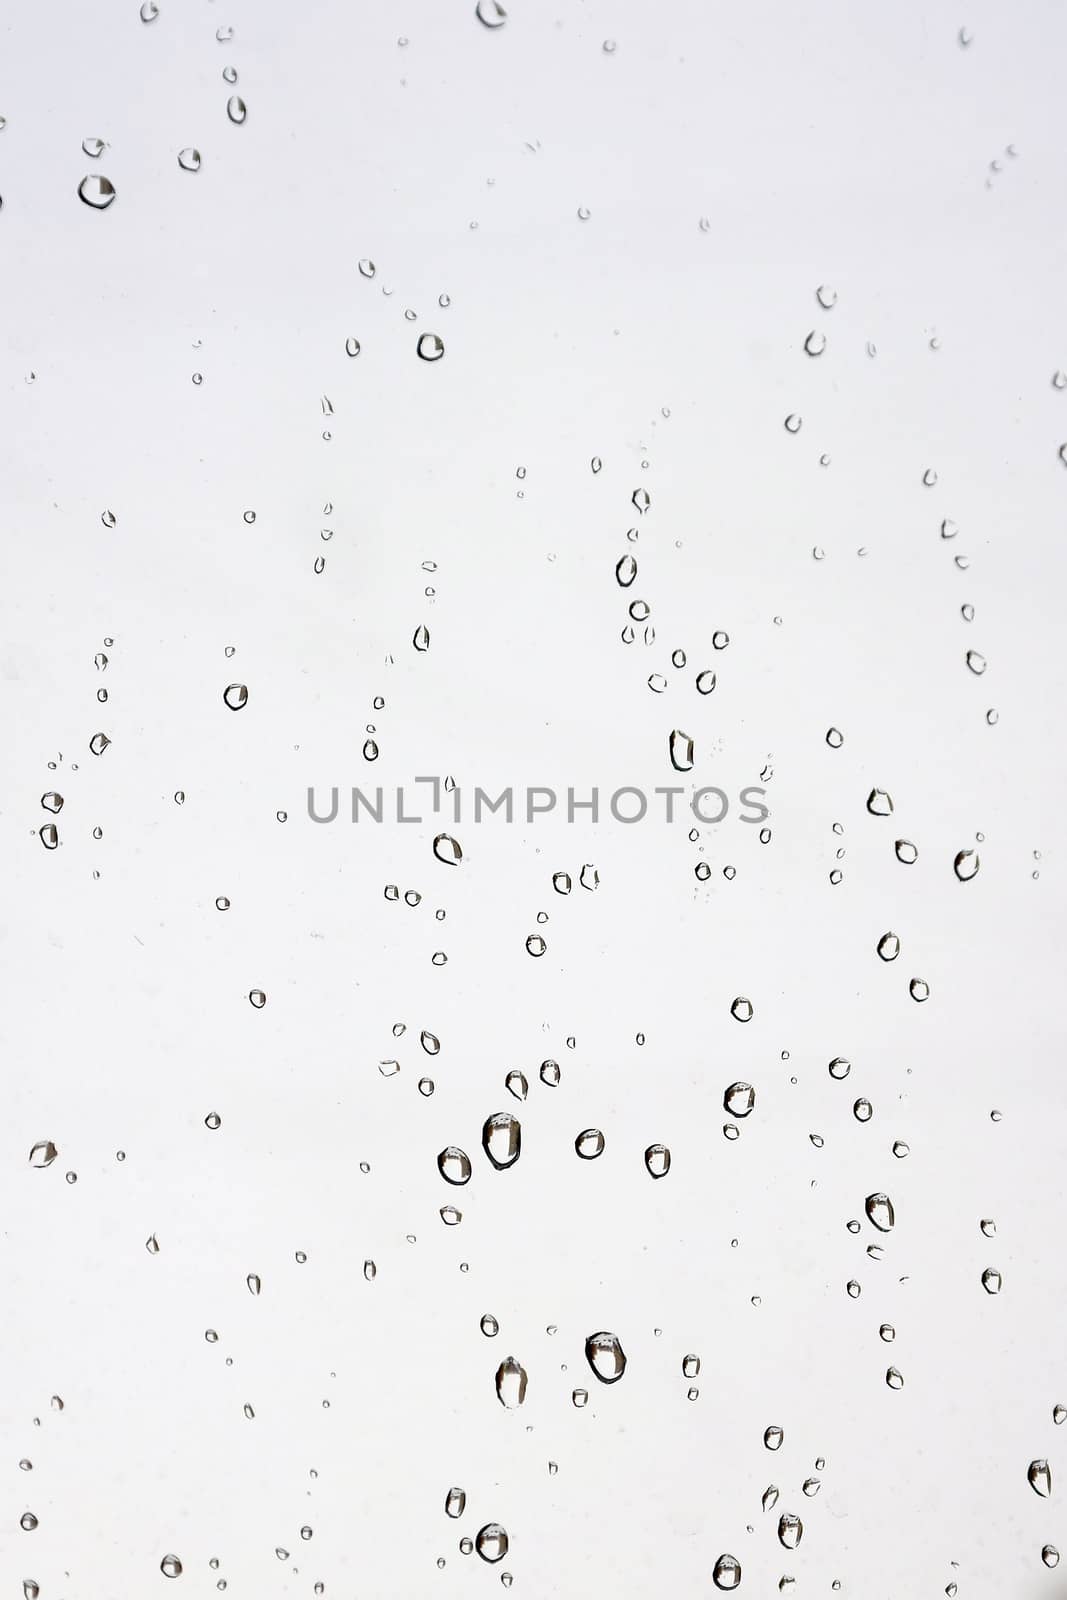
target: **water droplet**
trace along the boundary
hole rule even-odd
[[[700,1357],[695,1354],[688,1354],[683,1357],[682,1364],[682,1374],[687,1378],[694,1378],[700,1375],[701,1365]]]
[[[238,79],[238,74],[236,69],[232,65],[228,65],[223,69],[222,76],[224,81],[228,84],[232,85],[237,83]]]
[[[266,993],[258,989],[253,989],[249,994],[248,998],[253,1007],[257,1009],[261,1009],[265,1006],[267,998]]]
[[[365,1259],[363,1265],[363,1273],[365,1280],[369,1282],[375,1280],[377,1272],[376,1263],[371,1259]]]
[[[524,1074],[520,1071],[514,1069],[508,1072],[505,1081],[505,1086],[516,1099],[522,1101],[526,1099],[528,1091],[528,1083]]]
[[[153,1233],[146,1241],[146,1249],[149,1254],[158,1255],[160,1251],[160,1247],[157,1236]]]
[[[227,102],[226,110],[229,120],[236,125],[240,125],[245,122],[247,115],[247,106],[241,97],[234,95]]]
[[[853,1108],[853,1113],[856,1120],[865,1123],[870,1120],[873,1114],[873,1109],[870,1101],[864,1098],[858,1098],[855,1102]]]
[[[657,1179],[664,1177],[669,1172],[671,1164],[671,1153],[668,1147],[662,1144],[654,1144],[647,1147],[644,1156],[646,1168],[652,1178]]]
[[[893,810],[893,802],[891,796],[885,791],[876,788],[871,790],[866,802],[867,811],[873,816],[889,816]]]
[[[499,1329],[499,1324],[497,1319],[492,1315],[487,1313],[482,1316],[480,1320],[480,1327],[484,1336],[492,1338],[497,1336]]]
[[[1029,1465],[1027,1472],[1027,1477],[1031,1486],[1040,1497],[1048,1497],[1051,1493],[1051,1473],[1047,1459],[1034,1459]]]
[[[561,1074],[559,1064],[554,1060],[549,1059],[542,1062],[539,1071],[540,1080],[548,1086],[555,1087],[559,1085]]]
[[[29,1161],[32,1167],[39,1169],[48,1168],[57,1157],[58,1153],[57,1148],[51,1140],[36,1142],[32,1147],[29,1154]]]
[[[232,683],[224,690],[223,697],[224,702],[228,708],[234,711],[239,711],[247,705],[248,699],[248,691],[247,686],[243,684]]]
[[[188,172],[195,172],[199,171],[202,159],[199,150],[194,147],[186,147],[180,151],[177,158],[180,168]]]
[[[730,1008],[732,1016],[740,1022],[746,1023],[752,1019],[754,1012],[753,1004],[747,997],[739,996],[733,1000]]]
[[[246,1283],[250,1293],[254,1296],[260,1296],[262,1285],[260,1275],[253,1273],[247,1276]]]
[[[965,657],[967,666],[972,673],[976,675],[980,675],[984,674],[987,668],[987,663],[985,658],[979,653],[973,650],[968,650]]]
[[[109,746],[111,741],[108,736],[101,732],[94,734],[89,743],[90,752],[96,756],[101,756]]]
[[[912,978],[909,982],[909,992],[912,999],[918,1003],[922,1003],[929,998],[930,990],[929,984],[921,978]]]
[[[876,1192],[867,1196],[865,1200],[865,1210],[868,1218],[875,1228],[883,1232],[891,1231],[895,1223],[895,1215],[893,1205],[888,1195],[882,1192]]]
[[[575,1141],[575,1150],[579,1157],[585,1160],[592,1160],[597,1158],[602,1154],[605,1147],[605,1141],[603,1133],[598,1128],[587,1128],[578,1135]]]
[[[1067,1408],[1061,1404],[1058,1404],[1053,1407],[1053,1420],[1056,1425],[1062,1425],[1067,1418]]]
[[[597,1332],[587,1337],[585,1344],[586,1359],[596,1377],[604,1384],[611,1384],[623,1377],[627,1364],[627,1359],[618,1336],[609,1332]]]
[[[782,1445],[784,1438],[784,1431],[780,1426],[772,1425],[766,1428],[763,1438],[764,1445],[768,1450],[777,1451]]]
[[[900,939],[894,932],[887,932],[879,940],[877,946],[877,952],[882,961],[889,962],[896,960],[900,952]]]
[[[1041,1555],[1043,1563],[1050,1568],[1054,1568],[1059,1564],[1060,1556],[1058,1549],[1052,1545],[1046,1545],[1042,1548]]]
[[[837,1057],[830,1061],[828,1067],[829,1075],[836,1080],[841,1080],[848,1076],[851,1069],[851,1063],[845,1058]]]
[[[436,836],[433,841],[433,852],[436,858],[444,864],[453,865],[458,865],[463,857],[462,849],[458,841],[449,834],[441,833]]]
[[[588,1391],[583,1388],[575,1388],[572,1392],[572,1404],[577,1408],[581,1409],[587,1405],[589,1396]]]
[[[447,1493],[445,1504],[445,1511],[447,1516],[453,1519],[458,1519],[463,1515],[466,1504],[466,1495],[465,1490],[459,1487],[450,1487]]]
[[[784,420],[784,428],[790,433],[795,435],[799,432],[802,426],[802,418],[797,414],[790,413]]]
[[[418,357],[425,362],[434,362],[440,360],[445,352],[444,342],[437,334],[430,332],[424,332],[418,339],[416,349]]]
[[[527,952],[532,956],[536,958],[543,956],[547,948],[547,944],[543,937],[536,935],[529,935],[525,941]]]
[[[820,285],[815,292],[818,303],[823,309],[828,310],[833,308],[837,300],[837,291],[832,287],[825,285]]]
[[[897,860],[905,864],[914,864],[918,857],[918,849],[910,840],[898,839],[894,847]]]
[[[962,882],[970,881],[977,874],[980,864],[980,859],[976,851],[967,849],[957,853],[954,860],[954,871],[957,878]]]
[[[1002,1284],[1002,1276],[999,1270],[992,1268],[986,1268],[981,1275],[982,1286],[989,1295],[999,1294]]]
[[[754,1108],[755,1098],[755,1091],[751,1084],[739,1081],[732,1084],[725,1092],[723,1101],[724,1109],[733,1116],[740,1118],[747,1117]]]
[[[155,20],[159,14],[159,8],[155,0],[144,0],[139,10],[140,18],[143,23],[149,23]]]
[[[464,1185],[469,1181],[472,1171],[470,1159],[463,1150],[455,1146],[449,1146],[442,1150],[437,1157],[437,1163],[440,1174],[448,1183],[458,1186]]]
[[[615,572],[617,581],[620,587],[626,588],[632,585],[636,578],[638,569],[636,558],[631,554],[626,554],[617,561]]]
[[[209,1130],[214,1131],[218,1130],[221,1125],[221,1116],[216,1112],[211,1112],[205,1118],[205,1125]]]
[[[506,21],[507,13],[498,0],[478,0],[475,10],[476,17],[486,28],[493,29],[501,27]]]
[[[803,1536],[803,1526],[800,1518],[795,1514],[786,1513],[780,1517],[778,1525],[778,1538],[783,1547],[789,1549],[797,1548]]]
[[[742,1573],[739,1561],[732,1554],[721,1554],[715,1562],[712,1574],[714,1585],[722,1591],[728,1591],[736,1589],[740,1585]]]
[[[526,1371],[514,1357],[508,1356],[499,1366],[495,1375],[496,1394],[502,1405],[509,1409],[513,1409],[522,1405],[526,1397],[527,1379]]]
[[[553,876],[553,887],[558,894],[565,895],[571,893],[572,881],[569,874],[563,871],[557,871]]]
[[[177,1578],[182,1574],[183,1568],[181,1560],[175,1555],[167,1553],[162,1560],[160,1569],[164,1576],[171,1578]]]
[[[502,1112],[489,1116],[482,1128],[482,1147],[495,1169],[504,1170],[512,1166],[518,1159],[521,1152],[521,1127],[517,1119],[509,1113]]]
[[[804,351],[810,357],[819,357],[824,351],[827,343],[825,335],[812,329],[804,340]]]
[[[55,824],[47,823],[40,828],[39,835],[44,848],[51,850],[57,848],[59,841],[58,829]]]

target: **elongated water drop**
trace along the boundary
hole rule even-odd
[[[466,1504],[466,1494],[464,1489],[460,1487],[451,1487],[447,1492],[445,1504],[446,1515],[454,1519],[460,1518],[463,1514]]]
[[[234,95],[227,101],[226,112],[229,119],[234,125],[242,125],[247,119],[247,106],[241,97]]]
[[[525,1370],[515,1357],[509,1356],[498,1367],[495,1377],[496,1392],[501,1404],[510,1410],[522,1405],[525,1399],[527,1386],[527,1375]]]
[[[671,1153],[668,1147],[662,1144],[654,1144],[647,1147],[644,1157],[646,1168],[652,1178],[657,1179],[664,1177],[669,1172],[671,1164]]]
[[[470,1159],[461,1148],[450,1146],[441,1151],[436,1159],[440,1174],[448,1183],[458,1186],[466,1184],[470,1180],[472,1169]]]
[[[613,1333],[603,1331],[589,1335],[585,1342],[586,1359],[595,1375],[603,1384],[610,1384],[617,1382],[625,1374],[627,1359],[618,1336]]]
[[[452,836],[446,833],[440,833],[433,839],[433,852],[436,858],[444,864],[453,865],[458,865],[463,857],[462,849],[458,841]]]
[[[692,770],[694,762],[694,746],[692,738],[686,733],[680,729],[673,729],[669,737],[669,755],[671,763],[676,771],[685,772]]]
[[[1051,1493],[1051,1473],[1047,1459],[1041,1459],[1032,1460],[1027,1470],[1028,1481],[1035,1493],[1042,1497],[1048,1497]]]
[[[865,1210],[868,1218],[875,1227],[881,1231],[886,1232],[893,1230],[895,1222],[895,1215],[892,1202],[887,1194],[880,1192],[876,1192],[868,1195],[865,1200]]]
[[[976,851],[968,849],[959,851],[956,855],[953,863],[955,875],[960,882],[967,882],[974,878],[980,868],[980,859]]]
[[[496,1170],[505,1170],[517,1161],[521,1152],[521,1127],[517,1118],[507,1112],[500,1112],[489,1117],[483,1126],[482,1135],[483,1149]]]
[[[780,1517],[778,1527],[778,1538],[783,1547],[789,1549],[796,1549],[801,1541],[803,1534],[803,1525],[801,1519],[796,1514],[786,1513]]]

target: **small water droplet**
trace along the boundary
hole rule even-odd
[[[247,106],[241,97],[234,95],[227,101],[226,112],[229,119],[234,125],[240,125],[244,123],[247,117]]]
[[[597,1158],[602,1154],[605,1147],[605,1141],[603,1133],[598,1128],[587,1128],[578,1135],[575,1141],[575,1149],[578,1156],[585,1160],[592,1160]]]
[[[751,1020],[754,1014],[754,1009],[751,1001],[747,997],[739,996],[733,1000],[730,1008],[732,1016],[740,1022],[745,1023]]]
[[[891,797],[886,791],[875,788],[870,791],[866,803],[867,812],[875,816],[889,816],[893,811],[893,802]]]
[[[1034,1459],[1029,1465],[1027,1472],[1028,1481],[1035,1492],[1042,1497],[1048,1497],[1051,1493],[1051,1473],[1047,1459]]]
[[[669,1148],[662,1144],[654,1144],[647,1147],[644,1156],[646,1168],[652,1178],[657,1179],[666,1176],[670,1169],[671,1163],[671,1153]]]
[[[223,699],[226,706],[233,711],[239,711],[247,706],[248,698],[248,688],[245,684],[232,683],[223,691]]]
[[[1054,1546],[1050,1544],[1043,1547],[1041,1553],[1041,1558],[1046,1567],[1054,1568],[1059,1564],[1060,1556],[1058,1549]]]
[[[768,1450],[777,1451],[782,1445],[784,1438],[784,1431],[780,1426],[772,1425],[765,1429],[763,1440],[765,1446]]]
[[[891,931],[885,933],[879,940],[877,946],[877,952],[882,961],[889,962],[896,960],[900,952],[900,941],[898,936]]]
[[[796,1549],[801,1541],[803,1534],[803,1525],[800,1518],[796,1514],[786,1513],[780,1517],[778,1527],[778,1538],[783,1547],[789,1549]]]
[[[754,1108],[755,1100],[755,1092],[753,1086],[748,1083],[739,1081],[732,1084],[725,1092],[723,1101],[724,1109],[733,1116],[740,1118],[747,1117]]]
[[[182,1574],[183,1568],[181,1560],[175,1555],[167,1553],[162,1560],[160,1569],[164,1576],[171,1578],[177,1578]]]
[[[442,1150],[437,1157],[437,1163],[440,1174],[448,1183],[458,1186],[464,1185],[469,1181],[472,1171],[470,1159],[463,1150],[455,1146],[449,1146]]]
[[[202,159],[199,150],[194,147],[186,147],[179,152],[177,159],[181,169],[188,172],[195,172],[199,171]]]
[[[804,341],[804,351],[810,357],[819,357],[824,351],[827,343],[825,335],[818,331],[812,330],[806,337]]]

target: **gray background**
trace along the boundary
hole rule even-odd
[[[720,1551],[742,1560],[743,1591],[880,1596],[1060,1596],[1040,1547],[1067,1543],[1058,1497],[1063,1360],[1062,552],[1067,398],[1050,380],[1067,359],[1063,319],[1062,7],[1011,7],[514,5],[491,33],[465,4],[167,3],[147,27],[133,5],[22,4],[4,16],[0,78],[3,789],[6,1110],[0,1126],[2,1593],[34,1576],[45,1600],[169,1593],[161,1556],[183,1559],[179,1593],[406,1597],[495,1594],[503,1568],[523,1596],[707,1594]],[[449,774],[462,786],[668,784],[671,728],[695,738],[695,779],[734,792],[769,768],[770,843],[731,814],[719,827],[461,823],[462,866],[434,861],[434,826],[311,825],[304,791]],[[494,1174],[477,1146],[484,1116],[507,1107],[524,1121],[519,1165]],[[892,1193],[898,1221],[879,1262],[844,1227],[873,1189]],[[630,1367],[613,1389],[591,1380],[582,1341],[600,1327],[620,1334]],[[723,1139],[722,1090],[736,1078],[755,1084],[758,1104],[736,1144]],[[499,1407],[492,1372],[511,1353],[530,1373],[524,1408]],[[512,1538],[499,1569],[456,1547],[494,1518]],[[434,1167],[445,1143],[469,1150],[475,1177],[458,1200]],[[104,214],[77,201],[78,180],[99,169],[118,191]],[[64,793],[58,850],[41,849],[42,792]],[[654,643],[620,641],[632,598],[650,604]],[[672,1146],[671,1175],[653,1185],[641,1154],[654,1139]],[[578,1162],[572,1140],[588,1124],[606,1132],[601,1161]],[[980,875],[960,885],[951,861],[982,832]],[[779,1511],[804,1516],[800,1550],[778,1547]],[[1051,1460],[1052,1500],[1027,1487],[1031,1458]],[[866,814],[872,785],[893,793],[893,819]],[[442,1513],[450,1483],[469,1495],[461,1525]],[[444,338],[442,362],[415,358],[422,330]],[[641,570],[625,594],[612,573],[628,548]],[[511,1067],[532,1080],[524,1109],[503,1088]],[[688,1350],[704,1363],[694,1404],[680,1366]],[[36,1139],[60,1147],[47,1172],[27,1165]],[[417,909],[383,899],[386,882],[423,893]],[[250,687],[237,717],[220,699],[232,680]],[[874,954],[887,928],[903,941],[892,966]],[[544,1056],[562,1063],[557,1090],[536,1081]],[[728,1013],[737,993],[756,1007],[744,1029]],[[370,721],[382,752],[373,768],[360,755]],[[546,956],[525,953],[543,910]],[[821,1494],[800,1493],[822,1455]]]

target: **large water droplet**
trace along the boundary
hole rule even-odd
[[[669,735],[669,754],[671,763],[676,771],[685,772],[692,770],[694,762],[694,746],[692,738],[681,729],[674,729]]]
[[[454,1519],[460,1518],[463,1514],[466,1504],[466,1494],[464,1489],[460,1487],[451,1487],[447,1492],[445,1504],[446,1515]]]
[[[525,1399],[527,1384],[527,1375],[525,1370],[514,1357],[509,1356],[501,1363],[496,1372],[495,1379],[496,1390],[500,1403],[511,1410],[522,1405]]]
[[[175,1554],[168,1554],[162,1559],[160,1569],[164,1576],[171,1578],[177,1578],[183,1573],[183,1566],[181,1561]]]
[[[456,865],[461,862],[463,855],[459,842],[452,836],[442,832],[433,839],[433,853],[438,860],[445,864]]]
[[[865,1200],[865,1210],[868,1218],[874,1227],[884,1232],[892,1231],[895,1223],[895,1215],[892,1202],[887,1194],[880,1192],[875,1192],[867,1196]]]
[[[103,210],[108,208],[116,198],[116,191],[110,180],[101,174],[94,174],[83,177],[77,191],[79,198],[92,209]]]
[[[889,816],[893,810],[893,802],[891,797],[886,791],[875,788],[871,790],[866,803],[867,810],[871,815],[880,816]]]
[[[595,1375],[602,1383],[609,1384],[616,1382],[623,1376],[628,1362],[618,1336],[609,1332],[597,1332],[587,1337],[585,1344],[586,1359]]]
[[[796,1549],[801,1541],[803,1534],[803,1525],[800,1518],[796,1514],[786,1513],[780,1517],[778,1527],[778,1538],[783,1547],[789,1549]]]
[[[717,1559],[714,1566],[712,1576],[716,1587],[723,1591],[730,1591],[738,1588],[741,1581],[742,1572],[740,1562],[732,1554],[721,1554]]]
[[[223,697],[224,703],[230,710],[237,711],[244,708],[248,701],[248,690],[245,684],[232,683],[224,690]]]
[[[653,1179],[660,1179],[669,1172],[671,1164],[671,1153],[668,1147],[662,1144],[654,1144],[647,1147],[644,1157],[646,1168]]]
[[[896,960],[900,952],[900,939],[894,932],[887,932],[879,940],[877,946],[877,952],[882,961],[889,962]]]
[[[1027,1470],[1028,1481],[1035,1492],[1042,1497],[1048,1497],[1051,1493],[1051,1473],[1048,1461],[1042,1458],[1031,1461]]]
[[[996,1268],[987,1268],[982,1271],[981,1279],[983,1287],[989,1295],[999,1294],[1002,1285],[1002,1274]]]
[[[508,1168],[517,1161],[521,1152],[521,1127],[517,1118],[506,1112],[500,1112],[489,1117],[484,1124],[482,1134],[483,1149],[494,1167],[499,1171]]]
[[[601,1155],[605,1147],[605,1141],[603,1133],[598,1128],[587,1128],[578,1135],[575,1141],[575,1150],[579,1157],[586,1160],[595,1159]]]
[[[500,1560],[507,1554],[509,1546],[508,1534],[500,1524],[490,1523],[480,1529],[475,1540],[475,1548],[480,1557],[488,1563],[494,1563]]]
[[[784,1438],[784,1431],[780,1426],[770,1425],[765,1429],[763,1440],[765,1446],[768,1450],[777,1451],[782,1445]]]
[[[247,106],[241,97],[235,95],[228,100],[226,110],[229,120],[236,125],[240,125],[245,122],[247,115]]]
[[[521,1101],[526,1099],[528,1091],[528,1082],[524,1074],[516,1069],[512,1069],[505,1077],[505,1086],[512,1095]]]
[[[755,1098],[755,1092],[752,1085],[742,1081],[738,1081],[729,1086],[725,1092],[723,1101],[724,1109],[733,1116],[740,1118],[748,1116],[754,1108]]]
[[[424,332],[418,339],[416,349],[418,357],[425,362],[435,362],[441,359],[445,352],[443,340],[436,334],[431,332]]]

